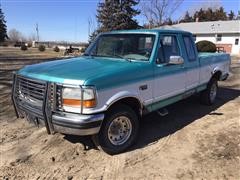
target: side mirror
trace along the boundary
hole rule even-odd
[[[179,65],[184,63],[184,59],[180,56],[170,56],[170,59],[168,64],[170,64]]]

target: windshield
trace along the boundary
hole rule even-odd
[[[147,34],[106,34],[98,37],[98,38],[91,47],[92,48],[87,49],[85,55],[96,56],[106,57],[117,58],[121,58],[129,60],[137,60],[148,61],[151,55],[155,39],[155,35]]]

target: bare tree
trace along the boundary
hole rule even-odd
[[[171,18],[174,12],[176,12],[176,11],[183,2],[185,0],[149,0],[151,1],[144,2],[141,7],[143,14],[147,20],[150,28],[158,26],[160,26],[165,22]]]
[[[95,22],[93,18],[94,17],[89,16],[88,19],[88,38],[93,32],[94,30],[95,32],[96,27]]]
[[[8,35],[10,40],[13,41],[17,42],[18,41],[24,41],[26,39],[23,35],[22,33],[15,29],[11,29],[10,31],[9,29]]]
[[[33,33],[29,35],[27,39],[28,39],[29,42],[36,41],[38,40],[36,39],[38,39],[36,34],[34,33]]]

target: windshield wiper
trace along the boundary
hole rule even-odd
[[[88,54],[89,53],[84,53],[83,56],[94,56],[92,53]]]
[[[92,53],[88,54],[90,53],[84,53],[83,56],[87,56],[91,58],[97,57],[98,55]]]
[[[111,57],[109,56],[102,55],[94,54],[89,54],[87,53],[82,55],[86,56],[97,57]]]
[[[115,54],[114,56],[125,60],[129,62],[133,62],[132,61],[130,58],[126,58],[122,56],[118,55]]]
[[[84,53],[83,56],[87,56],[96,57],[117,57],[125,60],[129,62],[132,62],[132,59],[128,58],[124,58],[123,56],[117,55],[116,54],[112,56],[102,55],[92,54]]]

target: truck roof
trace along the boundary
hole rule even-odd
[[[181,30],[165,29],[137,29],[135,30],[116,30],[108,32],[102,33],[105,34],[110,34],[125,33],[167,33],[182,34],[192,34],[189,32]]]

